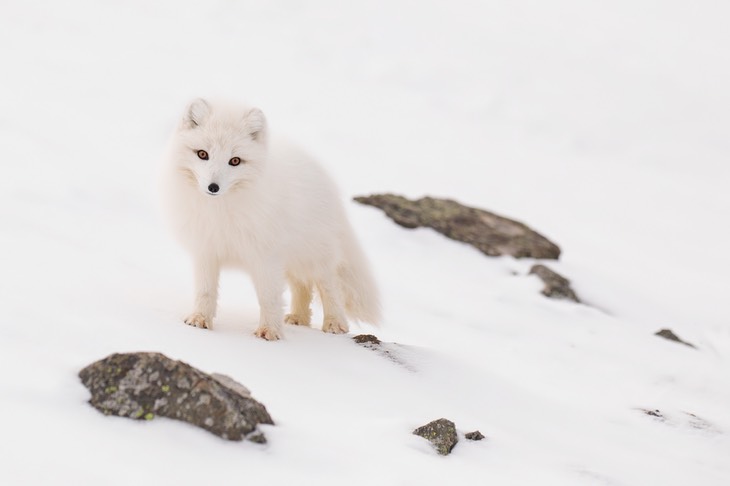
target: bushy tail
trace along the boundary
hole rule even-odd
[[[338,269],[338,275],[345,299],[345,310],[349,318],[353,320],[366,322],[375,325],[379,324],[381,320],[381,309],[380,298],[377,286],[370,270],[368,261],[353,234],[348,230],[344,243],[344,258]]]

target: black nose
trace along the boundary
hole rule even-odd
[[[208,187],[208,191],[212,193],[216,193],[218,192],[220,188],[219,187],[216,183],[211,183]]]

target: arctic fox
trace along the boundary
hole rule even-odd
[[[188,106],[174,136],[165,176],[167,207],[174,230],[186,249],[191,253],[194,265],[195,299],[193,310],[184,322],[202,328],[211,328],[216,312],[220,269],[226,267],[242,269],[251,275],[260,307],[260,321],[254,335],[270,341],[282,337],[283,323],[310,326],[313,289],[317,290],[323,306],[323,332],[348,333],[347,317],[376,324],[381,315],[378,292],[366,259],[356,239],[335,186],[320,166],[299,150],[281,140],[271,140],[264,113],[256,108],[196,99]],[[284,316],[283,293],[287,282],[292,293],[291,312]]]

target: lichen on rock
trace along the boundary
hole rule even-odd
[[[248,439],[262,444],[266,439],[258,429],[258,424],[274,424],[264,405],[252,398],[247,389],[230,378],[222,375],[213,376],[198,370],[183,362],[173,360],[159,353],[136,353],[114,354],[92,364],[80,371],[79,376],[91,393],[90,404],[106,415],[115,415],[140,420],[152,420],[158,416],[184,421],[209,431],[225,439],[237,441]]]

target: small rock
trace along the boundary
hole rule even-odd
[[[257,431],[251,434],[246,437],[246,440],[256,443],[261,444],[266,444],[267,440],[263,433]]]
[[[647,415],[655,418],[659,420],[660,421],[666,421],[666,417],[665,416],[660,410],[656,409],[639,409]]]
[[[225,439],[237,441],[246,439],[261,443],[266,439],[258,429],[258,424],[274,424],[264,405],[252,398],[246,388],[225,375],[213,376],[200,371],[183,362],[173,360],[159,353],[141,353],[114,354],[90,365],[80,371],[79,376],[91,393],[90,404],[106,415],[114,415],[136,419],[151,420],[158,416],[184,421],[209,431]]]
[[[398,195],[388,194],[354,197],[355,202],[380,208],[396,223],[407,228],[430,227],[449,238],[469,244],[488,256],[510,255],[516,258],[534,258],[557,259],[560,254],[560,248],[543,236],[521,223],[481,209],[469,207],[452,200],[427,197],[416,200],[410,200]]]
[[[669,329],[663,329],[655,333],[656,336],[659,336],[669,340],[677,342],[688,346],[696,349],[696,346],[679,338],[674,332]]]
[[[544,265],[540,264],[536,264],[530,269],[529,274],[533,274],[537,276],[543,281],[544,285],[542,292],[545,296],[556,299],[567,299],[579,303],[580,301],[575,293],[570,286],[570,281]]]
[[[369,334],[360,334],[362,335],[357,335],[353,337],[354,341],[359,344],[365,344],[367,343],[377,345],[381,344],[381,342],[376,336]]]
[[[479,441],[485,438],[485,437],[479,430],[475,430],[477,431],[467,433],[465,434],[465,438],[469,440],[475,441]]]
[[[437,420],[433,421],[414,430],[413,433],[430,441],[434,446],[439,454],[444,455],[448,455],[452,450],[458,441],[455,425],[452,421],[442,418]]]

